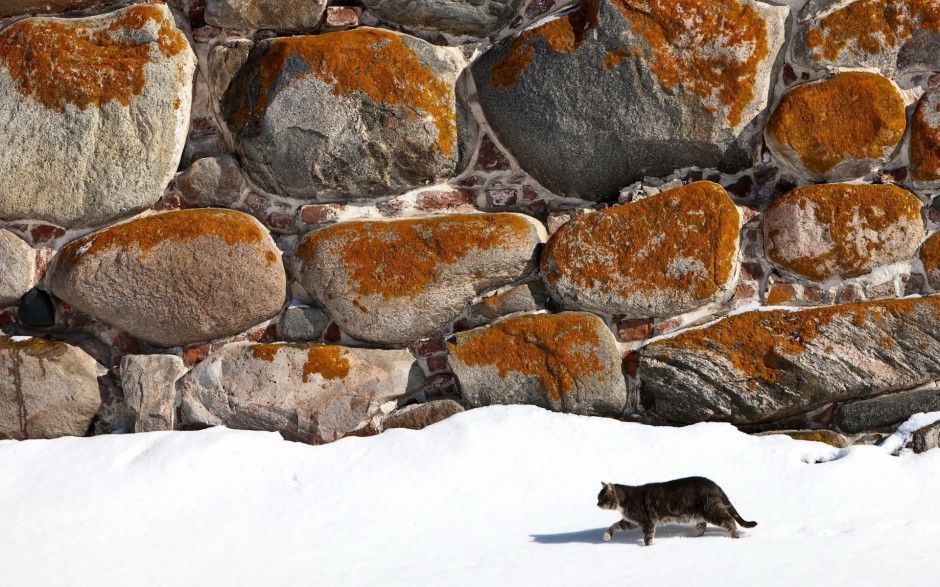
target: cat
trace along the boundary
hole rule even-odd
[[[641,527],[646,546],[652,543],[656,525],[665,522],[691,523],[695,525],[696,536],[703,535],[708,523],[725,528],[734,539],[739,537],[735,522],[746,528],[754,527],[758,523],[744,520],[736,510],[723,490],[711,480],[701,477],[691,477],[664,482],[633,486],[604,483],[598,497],[598,508],[621,511],[623,519],[613,525],[604,533],[603,540],[608,541],[616,532]]]

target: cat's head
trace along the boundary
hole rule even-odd
[[[619,500],[614,488],[613,484],[602,482],[603,487],[598,496],[598,502],[597,504],[599,508],[604,509],[615,510],[619,508]]]

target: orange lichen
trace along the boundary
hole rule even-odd
[[[788,216],[796,216],[799,226],[814,224],[823,225],[832,248],[826,250],[817,250],[808,255],[795,258],[781,256],[780,247],[784,240],[792,240],[793,236],[776,227],[768,231],[765,246],[769,260],[792,272],[816,281],[823,281],[834,276],[846,278],[862,275],[874,269],[875,257],[880,264],[887,264],[908,259],[915,249],[901,250],[896,249],[898,238],[912,240],[911,247],[922,237],[921,202],[917,197],[901,188],[890,185],[822,184],[802,187],[792,191],[775,202],[764,214],[769,220],[785,209]]]
[[[338,224],[308,236],[298,249],[297,256],[302,259],[311,259],[322,246],[339,251],[344,268],[355,290],[361,296],[382,295],[384,299],[409,296],[422,292],[436,277],[440,265],[457,263],[470,254],[499,247],[509,248],[525,242],[533,230],[528,221],[518,215],[500,214],[458,214],[444,217],[384,222],[357,221]]]
[[[822,81],[799,85],[785,94],[771,116],[767,128],[768,135],[779,144],[788,145],[797,154],[804,167],[815,173],[825,173],[846,159],[877,159],[890,153],[900,141],[904,133],[906,120],[903,100],[893,84],[888,79],[876,74],[860,72],[846,72]]]
[[[36,337],[31,337],[24,340],[15,340],[7,336],[0,334],[0,350],[10,351],[14,353],[23,352],[30,356],[45,358],[57,357],[67,352],[69,348],[68,344],[63,342]]]
[[[731,126],[739,125],[744,110],[753,99],[758,66],[768,55],[766,24],[759,12],[750,5],[732,0],[613,0],[630,24],[631,31],[644,39],[647,45],[643,59],[650,61],[652,71],[666,88],[673,89],[680,85],[686,90],[701,97],[709,110],[716,111],[722,106],[727,108],[727,120]]]
[[[919,254],[919,257],[925,270],[929,273],[940,270],[940,233],[935,233],[922,244]]]
[[[781,284],[774,284],[771,288],[766,300],[766,305],[779,305],[793,301],[794,297],[789,290],[792,290],[792,285],[787,288],[781,286]]]
[[[820,63],[823,59],[834,63],[844,51],[873,55],[881,53],[885,47],[897,48],[918,30],[940,31],[940,5],[934,0],[858,0],[823,17],[816,26],[809,29],[806,35],[805,44],[813,60]]]
[[[600,341],[599,331],[605,328],[597,317],[583,313],[565,313],[557,315],[527,315],[505,320],[488,327],[463,334],[458,343],[448,343],[450,353],[469,366],[496,366],[501,377],[506,377],[511,371],[536,377],[547,394],[556,401],[575,387],[578,379],[586,377],[610,377],[609,369],[597,358]]]
[[[308,70],[296,74],[297,80],[311,74],[330,85],[334,94],[340,96],[361,92],[377,103],[400,106],[410,110],[417,110],[431,117],[437,130],[439,149],[445,157],[451,157],[455,152],[457,144],[454,89],[447,83],[438,77],[396,34],[378,29],[361,28],[353,30],[320,35],[278,38],[270,42],[258,68],[259,75],[257,100],[246,102],[235,118],[236,127],[241,127],[250,119],[258,120],[266,107],[272,93],[289,60],[305,63]]]
[[[695,299],[705,299],[714,294],[730,279],[737,247],[740,221],[737,210],[722,186],[709,182],[699,182],[669,190],[654,196],[581,217],[563,226],[550,239],[542,255],[541,269],[549,284],[565,280],[584,290],[600,291],[605,296],[628,297],[635,294],[656,294],[668,290],[683,292]]]
[[[286,344],[255,344],[250,347],[253,357],[267,362],[272,362],[280,350],[287,349],[297,349],[306,352],[307,356],[302,371],[302,382],[307,383],[311,375],[315,374],[327,380],[344,379],[349,375],[350,364],[345,351],[342,347],[333,345],[290,343]]]
[[[627,56],[627,51],[623,49],[618,49],[620,50],[608,52],[605,58],[604,65],[604,69],[615,67],[625,60]]]
[[[61,268],[71,267],[84,255],[91,255],[97,252],[114,247],[127,251],[134,248],[142,254],[167,241],[177,242],[205,237],[219,238],[231,247],[239,244],[258,245],[261,249],[265,234],[260,226],[244,214],[230,210],[210,209],[195,209],[170,212],[146,217],[103,229],[72,241],[62,248],[57,257],[57,266]]]
[[[581,0],[578,10],[560,18],[551,21],[541,26],[522,33],[513,40],[504,56],[491,70],[490,79],[494,88],[505,89],[514,86],[521,74],[525,71],[534,55],[534,43],[541,38],[551,52],[573,53],[579,49],[589,31],[598,25],[598,0]]]
[[[158,49],[167,59],[177,55],[187,47],[186,39],[162,10],[151,5],[135,5],[118,14],[108,26],[96,26],[83,22],[71,22],[63,19],[33,18],[20,21],[0,33],[0,63],[16,83],[20,93],[57,112],[64,112],[66,105],[71,104],[81,109],[93,106],[99,108],[113,100],[127,107],[131,97],[141,94],[147,82],[144,67],[152,61],[152,43],[139,44],[127,31],[137,31],[154,21],[158,28]]]
[[[940,179],[940,93],[933,91],[925,95],[918,103],[911,120],[910,149],[910,158],[912,177],[918,181],[935,181]]]
[[[749,312],[728,317],[708,327],[686,331],[672,338],[656,342],[647,346],[644,354],[661,357],[666,352],[676,349],[713,354],[726,358],[738,372],[750,379],[749,388],[757,388],[751,384],[757,381],[774,383],[778,380],[779,371],[788,363],[788,358],[802,354],[809,343],[824,333],[827,326],[835,320],[848,321],[860,329],[869,321],[882,321],[888,317],[910,316],[921,307],[927,308],[935,319],[940,319],[940,295],[927,298],[876,301],[825,307],[795,312],[783,310]]]

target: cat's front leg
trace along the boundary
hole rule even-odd
[[[616,532],[635,528],[638,526],[632,523],[625,519],[622,519],[616,523],[610,526],[610,527],[605,533],[603,537],[603,541],[609,541]]]

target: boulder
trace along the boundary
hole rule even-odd
[[[305,289],[314,295],[343,330],[359,340],[385,344],[404,344],[430,335],[453,320],[474,297],[490,289],[508,285],[525,277],[534,269],[536,249],[546,238],[544,227],[532,218],[517,214],[456,214],[447,216],[391,221],[353,221],[336,224],[310,234],[301,242],[296,254],[299,280]]]
[[[313,443],[331,442],[360,427],[378,412],[382,403],[400,398],[409,388],[409,375],[414,359],[408,351],[357,349],[338,346],[313,344],[235,344],[212,353],[179,382],[182,402],[181,413],[184,424],[224,425],[233,428],[256,430],[277,430],[287,439]]]
[[[249,39],[230,39],[212,47],[207,54],[207,73],[210,91],[216,100],[220,100],[229,86],[236,73],[247,60],[254,42]]]
[[[241,192],[245,186],[245,182],[236,159],[230,155],[225,154],[214,157],[208,157],[196,160],[190,167],[176,178],[177,185],[184,198],[188,201],[203,207],[215,206],[220,207],[231,207],[241,199]]]
[[[509,38],[487,51],[471,65],[483,112],[495,133],[527,172],[555,194],[591,200],[616,199],[619,189],[645,176],[660,176],[686,166],[717,167],[730,171],[748,167],[760,144],[759,129],[771,86],[771,73],[784,40],[787,8],[750,0],[679,0],[653,3],[639,0],[584,0],[576,11]]]
[[[363,0],[368,11],[381,20],[403,26],[436,30],[456,35],[482,37],[496,33],[507,26],[518,14],[525,0]]]
[[[34,250],[24,241],[8,230],[0,228],[0,307],[10,306],[18,303],[21,297],[27,293],[36,283],[36,255]]]
[[[221,28],[254,29],[269,29],[286,32],[303,32],[317,28],[326,9],[327,0],[205,0],[205,20],[208,24]]]
[[[741,220],[738,210],[722,186],[708,182],[699,182],[669,190],[644,199],[575,218],[565,224],[553,234],[542,255],[541,268],[544,280],[553,298],[565,306],[632,318],[663,317],[678,315],[726,298],[733,291],[738,271],[738,245]]]
[[[455,87],[460,62],[453,52],[409,36],[379,29],[359,28],[351,31],[269,39],[256,43],[223,98],[223,111],[245,168],[255,182],[266,191],[290,198],[340,200],[394,196],[453,176],[459,156]]]
[[[796,189],[776,201],[765,211],[763,219],[764,249],[769,259],[780,268],[802,277],[819,282],[836,277],[845,279],[869,273],[878,267],[907,260],[914,256],[924,235],[924,226],[921,214],[922,202],[910,192],[893,185],[821,184]]]
[[[279,251],[267,230],[256,220],[244,213],[227,210],[195,209],[153,215],[103,229],[70,242],[55,257],[48,282],[51,292],[74,307],[155,346],[172,347],[234,335],[275,315],[283,305],[286,291],[286,278]]]
[[[794,61],[806,67],[825,68],[873,68],[888,76],[919,70],[937,70],[940,64],[935,44],[940,40],[940,12],[933,0],[809,0],[798,14],[793,53]]]
[[[420,430],[464,411],[464,407],[453,400],[440,400],[419,404],[410,405],[391,413],[383,419],[382,424],[383,430],[398,428]]]
[[[727,317],[706,327],[686,330],[675,336],[649,344],[640,351],[639,367],[641,405],[651,414],[671,422],[727,421],[737,424],[761,423],[799,414],[830,403],[870,397],[915,387],[940,378],[940,342],[935,335],[940,325],[940,296],[837,305],[798,311],[780,310],[747,312]]]
[[[795,86],[782,97],[770,117],[765,134],[769,148],[797,173],[814,181],[860,178],[888,161],[903,137],[906,125],[905,106],[897,87],[891,80],[876,74],[863,72],[847,72],[825,79]]]
[[[278,324],[278,336],[285,341],[314,341],[319,340],[330,323],[330,319],[322,309],[303,306],[292,306],[285,309]]]
[[[462,396],[472,407],[499,404],[529,404],[552,410],[587,415],[620,416],[626,407],[627,389],[621,366],[621,354],[613,335],[601,319],[592,314],[581,312],[565,312],[560,314],[536,314],[510,317],[486,327],[458,333],[448,344],[448,362],[460,385]]]
[[[107,3],[110,0],[5,0],[0,6],[0,18],[19,15],[46,13],[52,13],[72,11]]]
[[[847,432],[854,433],[888,428],[906,420],[916,413],[940,411],[940,389],[935,385],[930,385],[920,389],[912,390],[889,394],[869,399],[844,404],[836,411],[836,422],[841,429]]]
[[[66,227],[95,226],[149,207],[159,199],[177,168],[188,132],[195,57],[166,5],[139,4],[98,16],[70,19],[40,17],[21,20],[0,31],[0,219],[43,219]]]
[[[145,432],[171,430],[175,429],[177,397],[176,383],[187,371],[182,359],[174,355],[127,355],[122,358],[120,369],[121,381],[126,406],[135,419],[134,432]]]
[[[940,86],[927,90],[917,104],[911,119],[910,128],[910,161],[911,173],[914,180],[920,182],[937,182],[940,178]]]
[[[101,403],[97,378],[107,372],[91,356],[78,348],[63,342],[35,338],[15,339],[0,335],[0,370],[4,375],[0,380],[0,439],[15,439],[19,440],[68,436],[83,436],[88,431]]]
[[[935,423],[925,426],[914,431],[911,440],[912,449],[916,455],[922,453],[940,446],[940,421]]]

